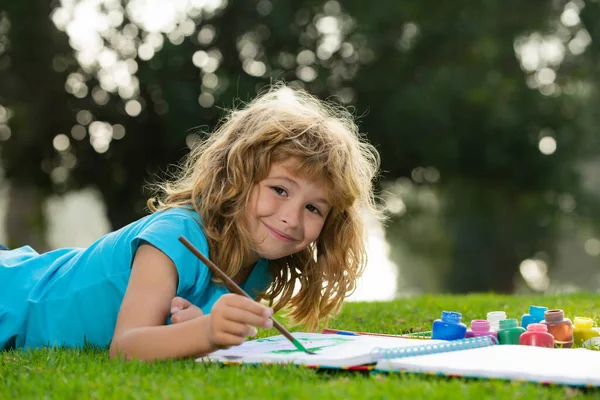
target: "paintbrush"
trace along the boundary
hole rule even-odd
[[[197,257],[216,275],[222,279],[229,290],[239,295],[244,296],[254,301],[254,299],[250,296],[218,267],[198,250],[184,237],[180,235],[179,240],[181,242]],[[286,337],[299,350],[309,354],[317,354],[307,349],[295,338],[291,335],[289,331],[285,328],[277,321],[271,317],[274,327]]]

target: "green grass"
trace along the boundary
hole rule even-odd
[[[124,398],[130,399],[145,398],[185,399],[208,398],[280,399],[291,398],[329,399],[364,398],[374,399],[409,398],[417,399],[426,398],[460,399],[467,398],[524,398],[537,399],[600,398],[600,390],[575,388],[496,380],[471,380],[412,374],[378,374],[372,375],[348,372],[325,372],[293,366],[225,366],[196,364],[192,360],[149,363],[137,362],[120,362],[109,359],[107,352],[96,350],[82,350],[47,349],[28,352],[16,351],[0,353],[0,399],[33,398],[37,399]],[[489,310],[505,310],[509,317],[520,317],[532,304],[564,309],[567,317],[587,316],[599,321],[598,296],[593,294],[579,294],[556,296],[502,296],[490,294],[463,296],[424,296],[390,302],[347,303],[341,315],[329,324],[331,328],[388,333],[401,333],[409,331],[429,330],[434,319],[439,317],[443,309],[463,312],[463,321],[484,317]],[[261,337],[279,334],[273,330],[259,332]]]

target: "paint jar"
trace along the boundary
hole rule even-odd
[[[574,345],[581,347],[584,342],[594,337],[600,336],[600,333],[596,330],[593,329],[594,322],[591,318],[579,317],[575,317],[573,321],[573,329]]]
[[[490,331],[490,322],[486,320],[471,320],[471,328],[467,330],[466,336],[467,338],[483,336],[494,336],[497,340],[497,331]]]
[[[517,345],[520,343],[520,337],[526,330],[518,325],[518,321],[515,317],[514,319],[508,319],[500,320],[499,325],[498,336],[499,344],[504,345],[510,344]]]
[[[499,321],[504,320],[508,317],[504,311],[492,311],[487,313],[487,319],[490,323],[490,329],[494,331],[498,331],[500,329],[499,326]]]
[[[544,314],[544,319],[540,322],[548,326],[548,331],[554,338],[555,347],[561,348],[562,347],[568,348],[572,347],[573,341],[573,329],[571,320],[564,317],[564,311],[559,309],[555,309],[553,310],[547,310]]]
[[[433,323],[431,338],[439,340],[456,340],[465,338],[467,328],[465,324],[460,321],[462,317],[461,313],[448,311],[443,311],[442,314],[441,319],[436,319]]]
[[[521,322],[521,326],[527,330],[528,325],[532,323],[540,323],[544,318],[544,312],[548,310],[548,307],[539,306],[535,306],[531,305],[529,308],[529,313],[522,316]]]
[[[554,346],[554,337],[548,332],[548,328],[545,324],[537,323],[530,323],[527,327],[527,331],[520,336],[520,344],[523,345],[553,348]]]

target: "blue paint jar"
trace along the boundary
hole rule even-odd
[[[442,314],[441,319],[437,319],[433,322],[432,335],[432,339],[443,340],[456,340],[465,338],[467,330],[467,326],[460,321],[462,317],[461,313],[448,311],[443,311]]]
[[[548,309],[547,307],[539,306],[535,306],[531,305],[529,308],[529,314],[523,314],[521,321],[521,326],[526,329],[529,324],[534,323],[540,323],[544,318],[544,314]]]

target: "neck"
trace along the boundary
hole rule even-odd
[[[258,260],[255,261],[250,263],[246,263],[246,261],[241,268],[241,271],[243,271],[254,268],[258,261]]]
[[[241,269],[243,270],[254,267],[259,260],[260,260],[260,256],[257,253],[253,252],[250,255],[246,256],[243,260]]]
[[[239,285],[246,281],[249,276],[252,272],[256,263],[246,264],[245,262],[244,265],[237,274],[233,277],[232,276],[233,281]]]

